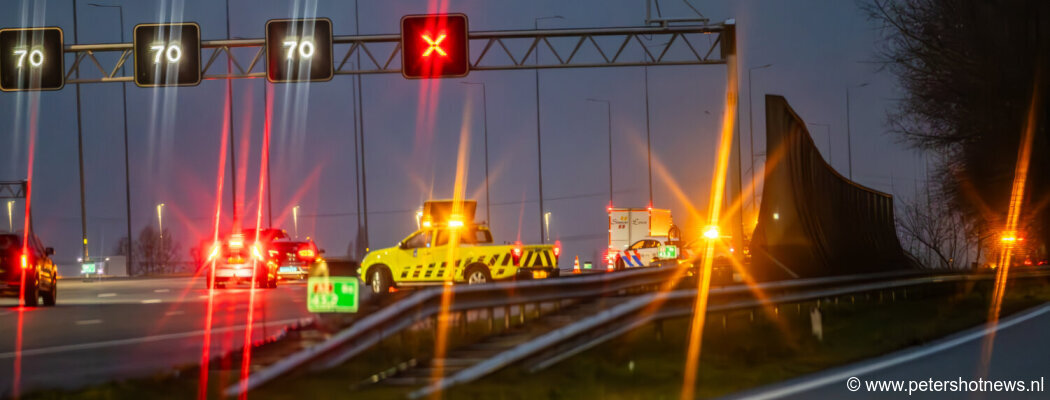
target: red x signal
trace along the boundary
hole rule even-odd
[[[442,34],[435,39],[431,39],[429,35],[425,34],[421,36],[423,39],[429,46],[423,54],[423,57],[427,57],[431,54],[436,51],[439,55],[443,56],[447,56],[447,53],[441,48],[440,44],[445,39],[447,35]]]
[[[402,73],[404,77],[412,79],[419,78],[461,77],[468,74],[470,67],[468,52],[468,31],[466,14],[433,14],[431,15],[412,15],[403,17],[401,21],[401,51]]]

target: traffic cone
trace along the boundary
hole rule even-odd
[[[577,255],[574,262],[573,269],[573,274],[580,274],[581,272],[578,255]]]

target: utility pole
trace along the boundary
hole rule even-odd
[[[228,124],[231,183],[232,219],[236,225],[238,220],[237,190],[236,151],[235,152],[236,145],[234,140],[233,117],[233,102],[232,79],[226,79],[227,99],[228,108],[227,120]],[[226,30],[227,40],[231,40],[230,13],[229,0],[226,0],[225,4],[226,8]],[[227,53],[227,71],[228,75],[232,75],[232,54]]]
[[[847,127],[848,154],[849,170],[849,178],[852,182],[853,179],[852,172],[852,155],[851,134],[850,111],[850,89],[855,88],[859,88],[867,86],[870,83],[866,82],[856,86],[847,87],[846,92],[846,105]]]
[[[535,77],[536,120],[537,138],[538,186],[539,190],[539,216],[541,244],[546,242],[543,232],[544,228],[544,215],[545,211],[544,206],[542,172],[542,155],[541,122],[540,91],[539,68],[534,69]],[[538,21],[548,19],[565,19],[559,15],[554,16],[540,17],[534,18],[534,29],[538,31]],[[539,65],[538,53],[539,53],[538,39],[535,54],[536,65]]]
[[[122,88],[123,123],[125,167],[125,177],[127,237],[128,239],[126,253],[126,266],[133,265],[133,257],[131,247],[132,233],[132,229],[130,205],[130,177],[129,156],[128,133],[126,90],[126,82],[121,82]],[[118,8],[120,19],[120,39],[121,43],[125,43],[124,30],[124,22],[122,5],[109,5],[89,3],[90,6],[106,8]],[[126,74],[124,66],[122,64],[122,74]]]
[[[490,209],[489,175],[488,133],[487,124],[487,93],[485,82],[461,82],[462,84],[471,85],[481,85],[483,96],[482,104],[483,102],[484,151],[485,184],[486,206],[486,221],[491,229],[492,223]]]
[[[81,221],[82,229],[82,257],[85,263],[89,261],[88,240],[86,224],[85,185],[84,173],[83,150],[83,140],[81,114],[81,104],[80,100],[81,96],[80,84],[78,82],[75,86],[77,119],[78,156],[80,195]],[[72,0],[73,6],[74,43],[78,44],[78,37],[76,0]],[[79,67],[75,72],[75,77],[79,80]]]
[[[357,89],[357,125],[359,134],[359,138],[361,178],[362,210],[362,214],[359,214],[359,218],[363,220],[365,237],[364,241],[366,249],[369,248],[368,210],[367,191],[365,144],[364,136],[365,134],[363,121],[364,117],[363,108],[363,99],[362,95],[363,89],[361,75],[356,73]],[[359,1],[355,0],[355,35],[360,35],[360,24],[358,2]],[[357,53],[357,65],[360,66],[360,50]]]

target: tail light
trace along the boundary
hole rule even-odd
[[[29,265],[27,255],[23,253],[20,257],[21,264],[21,268],[23,269],[27,269]]]
[[[553,251],[555,258],[555,263],[557,263],[557,261],[560,256],[561,250],[561,246],[560,241],[556,241],[554,246]]]
[[[232,249],[239,249],[244,247],[244,239],[243,235],[239,234],[234,234],[236,235],[232,235],[229,241],[229,247]]]
[[[263,258],[259,248],[258,244],[256,244],[252,246],[252,254],[259,260],[263,260]]]
[[[514,247],[512,249],[512,253],[513,263],[516,267],[520,265],[521,257],[523,253],[523,248],[521,242],[516,242]]]

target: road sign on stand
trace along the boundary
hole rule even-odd
[[[360,280],[355,277],[348,277],[322,276],[308,278],[307,285],[307,300],[308,310],[313,313],[340,312],[354,313],[358,312]]]

